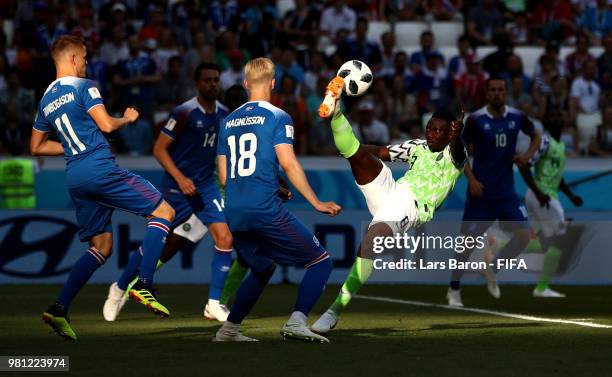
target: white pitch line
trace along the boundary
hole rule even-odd
[[[510,313],[484,309],[451,306],[447,305],[416,301],[364,295],[356,295],[353,297],[366,300],[367,300],[401,304],[425,307],[431,307],[443,309],[463,311],[485,314],[516,319],[520,319],[528,321],[543,322],[569,324],[586,327],[612,329],[612,325],[607,325],[590,322],[539,317],[527,315]]]

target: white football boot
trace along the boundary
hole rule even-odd
[[[280,333],[284,340],[288,338],[310,342],[321,343],[329,343],[328,339],[311,331],[306,324],[306,317],[303,313],[295,311],[292,314],[288,320],[281,329]]]
[[[253,338],[248,337],[242,334],[240,330],[240,325],[234,324],[229,322],[225,322],[217,332],[212,340],[215,342],[258,342],[258,340]]]
[[[489,266],[483,271],[486,282],[487,289],[491,296],[497,299],[501,298],[501,292],[499,286],[497,282],[497,275],[493,269]]]
[[[325,313],[323,313],[317,321],[311,326],[311,330],[316,333],[321,334],[326,334],[334,328],[337,324],[338,320],[338,316],[329,308]]]
[[[222,304],[217,300],[209,299],[205,307],[203,314],[206,319],[211,320],[215,320],[220,322],[224,322],[227,320],[230,310],[226,306]]]
[[[446,297],[449,306],[458,307],[462,307],[464,306],[462,302],[460,290],[453,290],[453,289],[449,287],[447,293]]]
[[[540,291],[536,288],[533,292],[533,296],[539,298],[562,298],[566,297],[566,295],[549,288],[544,289],[546,290]]]
[[[103,316],[106,321],[115,321],[119,314],[122,308],[127,301],[127,297],[124,291],[117,287],[117,282],[115,282],[110,285],[108,295],[103,307]]]

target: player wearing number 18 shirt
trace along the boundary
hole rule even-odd
[[[76,335],[70,326],[67,313],[71,302],[82,287],[111,254],[112,242],[111,216],[116,208],[146,217],[149,221],[142,246],[144,256],[140,268],[139,280],[130,291],[130,296],[158,315],[169,316],[168,310],[156,300],[151,291],[156,263],[161,253],[165,239],[174,216],[174,209],[163,200],[161,193],[145,179],[117,166],[109,145],[101,131],[112,132],[138,119],[138,112],[129,107],[121,118],[112,118],[106,111],[100,93],[90,80],[85,79],[86,51],[84,40],[73,36],[62,36],[53,43],[51,52],[57,70],[57,79],[51,83],[41,99],[32,133],[30,149],[33,155],[66,155],[66,179],[69,192],[75,206],[80,240],[89,242],[90,246],[73,267],[66,283],[56,301],[43,315],[43,320],[65,339],[76,340]],[[52,129],[59,137],[61,144],[48,139],[48,134]]]
[[[320,202],[308,183],[304,172],[293,151],[294,132],[292,119],[286,112],[268,103],[274,86],[274,64],[268,58],[258,58],[248,62],[245,68],[245,84],[250,94],[249,101],[230,114],[222,123],[218,145],[218,170],[221,183],[225,185],[225,212],[227,221],[234,238],[234,245],[252,271],[238,289],[235,300],[227,320],[216,334],[215,341],[254,341],[240,333],[240,325],[258,299],[278,264],[303,267],[306,271],[301,283],[293,313],[280,332],[282,336],[306,341],[327,342],[327,339],[310,331],[306,325],[307,316],[322,293],[332,268],[332,263],[328,253],[303,223],[284,208],[279,197],[279,164],[283,169],[292,184],[316,210],[334,216],[340,211],[340,207],[333,202]]]

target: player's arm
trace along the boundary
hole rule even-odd
[[[219,182],[224,189],[226,185],[227,172],[226,171],[226,156],[224,155],[219,154],[217,157],[217,171]]]
[[[48,132],[38,131],[40,130],[33,129],[30,141],[30,151],[31,155],[36,156],[51,156],[62,155],[64,152],[61,143],[54,141],[48,139]]]
[[[451,139],[449,145],[450,152],[453,162],[458,169],[462,168],[467,158],[467,152],[461,136],[463,130],[464,124],[463,126],[464,111],[462,110],[457,118],[451,125],[450,135]]]
[[[378,146],[365,144],[361,144],[361,147],[365,149],[368,152],[383,161],[391,161],[391,156],[388,148],[393,147],[398,147],[397,145],[395,146]]]
[[[285,172],[289,180],[298,191],[317,211],[335,216],[340,212],[341,208],[340,206],[333,202],[321,202],[312,189],[308,181],[301,165],[297,159],[294,152],[293,146],[289,144],[277,144],[275,147],[276,154],[280,165]]]
[[[525,133],[530,137],[530,144],[528,150],[523,154],[515,155],[513,159],[517,166],[522,167],[529,167],[530,162],[540,147],[541,145],[541,136],[539,132],[535,128],[532,122],[524,115],[521,124],[521,130]]]
[[[187,195],[193,195],[196,191],[195,185],[192,180],[184,175],[176,165],[170,155],[168,150],[174,139],[162,132],[160,132],[159,136],[154,145],[153,150],[153,154],[156,159],[164,169],[177,183],[182,192]]]
[[[87,111],[102,132],[109,133],[118,130],[124,126],[137,120],[139,116],[138,111],[133,108],[129,107],[125,110],[123,116],[119,118],[109,115],[104,105],[100,104],[92,107]]]
[[[580,196],[575,194],[567,184],[564,179],[562,179],[559,185],[559,189],[570,199],[575,206],[580,207],[583,205],[583,200]]]
[[[548,208],[549,206],[550,197],[546,194],[541,191],[536,184],[532,175],[530,166],[519,166],[519,171],[525,182],[534,194],[539,202],[541,207],[545,207]]]

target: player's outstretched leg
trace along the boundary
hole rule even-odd
[[[109,288],[108,296],[103,306],[103,316],[106,321],[115,321],[126,302],[128,297],[127,293],[136,281],[138,276],[139,269],[142,259],[142,247],[139,247],[137,251],[133,252],[130,256],[128,263],[117,282],[113,282]]]
[[[223,290],[231,264],[231,255],[233,244],[232,236],[226,223],[215,223],[207,224],[212,237],[214,241],[214,253],[211,268],[211,279],[208,300],[203,313],[205,318],[209,320],[216,320],[220,322],[225,322],[229,314],[229,309],[220,302]]]
[[[70,325],[70,321],[68,317],[68,312],[70,305],[80,290],[92,276],[95,271],[105,263],[106,260],[105,254],[110,255],[110,246],[104,254],[92,245],[83,256],[81,256],[72,269],[67,281],[55,302],[49,309],[42,314],[43,321],[50,326],[59,335],[68,340],[75,340],[78,338]],[[106,237],[111,240],[105,244],[112,245],[112,237],[109,232],[105,234],[96,236],[99,240]]]
[[[249,269],[245,261],[242,260],[239,253],[237,253],[237,258],[233,262],[231,266],[222,292],[221,297],[220,304],[227,306],[230,300],[235,294],[241,283],[244,279]]]
[[[306,324],[307,318],[311,310],[322,294],[333,267],[332,262],[327,252],[326,252],[306,267],[306,272],[300,284],[298,295],[293,312],[288,320],[281,329],[281,337],[313,342],[324,343],[329,343],[328,339],[311,331]]]
[[[341,314],[353,297],[370,277],[373,270],[373,241],[375,237],[392,235],[392,231],[389,225],[385,223],[378,223],[371,226],[362,241],[358,255],[337,297],[334,302],[330,307],[311,327],[313,331],[323,334],[327,333],[336,326]]]
[[[258,340],[243,335],[240,330],[240,325],[255,304],[275,271],[276,265],[273,264],[266,269],[262,271],[257,272],[253,270],[251,272],[242,283],[236,294],[236,299],[231,311],[227,319],[215,335],[212,341],[223,342],[233,342],[256,341]]]
[[[550,288],[549,284],[558,268],[562,253],[562,250],[558,247],[554,245],[549,245],[545,254],[543,268],[539,278],[538,283],[533,292],[533,297],[544,298],[564,298],[566,295]]]

